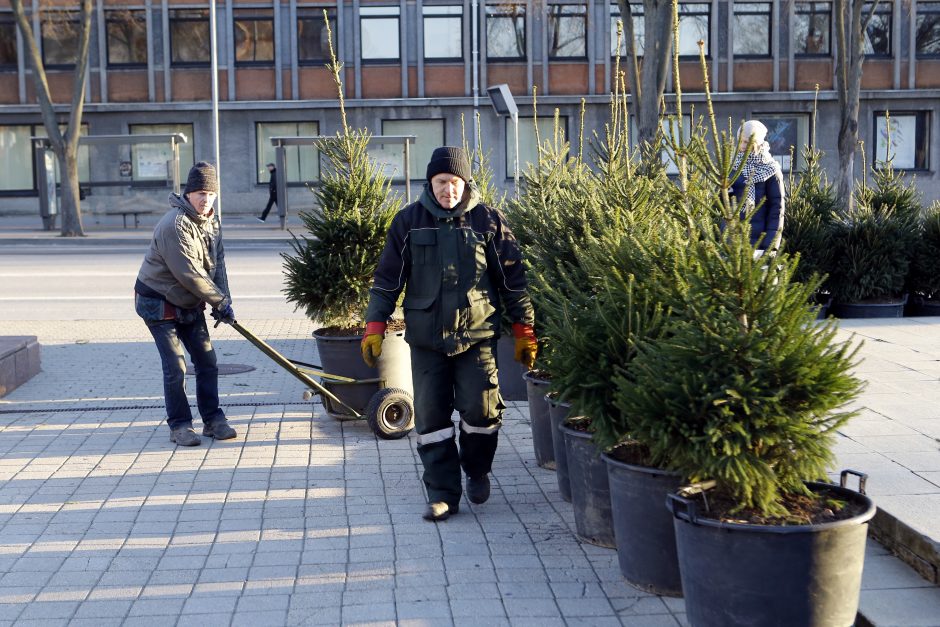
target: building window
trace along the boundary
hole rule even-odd
[[[170,10],[171,64],[178,66],[201,66],[210,64],[210,43],[209,14],[208,10]]]
[[[643,56],[645,40],[645,22],[643,6],[641,3],[631,4],[631,11],[633,27],[634,31],[636,54],[639,58]],[[615,2],[611,7],[610,25],[611,27],[611,57],[617,56],[617,28],[618,22],[623,20],[618,6]],[[619,54],[620,57],[625,57],[627,53],[627,46],[626,39],[627,35],[626,28],[624,27]]]
[[[698,58],[699,54],[698,42],[703,40],[706,57],[710,56],[710,15],[711,5],[706,3],[691,3],[681,2],[679,6],[679,55]]]
[[[74,67],[77,59],[80,27],[77,14],[65,11],[48,12],[42,19],[41,28],[43,62],[46,68],[58,69]]]
[[[743,3],[735,2],[734,7],[733,32],[733,52],[735,57],[769,57],[771,53],[771,35],[772,16],[770,3]]]
[[[382,120],[382,134],[392,136],[415,135],[415,141],[410,145],[409,162],[410,176],[411,180],[424,180],[427,167],[434,149],[445,144],[445,121],[441,119],[431,119],[417,120]],[[389,174],[399,178],[404,177],[403,158],[403,144],[388,144],[382,149],[387,162],[393,169]],[[370,146],[370,155],[375,153]]]
[[[934,2],[918,1],[916,7],[917,12],[916,19],[916,49],[918,57],[940,57],[940,2]]]
[[[874,158],[876,165],[881,165],[890,159],[894,168],[900,170],[927,170],[929,166],[928,154],[929,150],[929,114],[925,111],[918,112],[892,113],[875,112],[875,151]],[[888,123],[890,118],[890,132]]]
[[[756,113],[753,118],[761,120],[768,129],[766,140],[769,144],[771,154],[780,164],[783,172],[789,172],[793,164],[791,160],[796,159],[796,171],[801,171],[804,166],[802,149],[809,145],[810,119],[809,114],[764,114]]]
[[[828,2],[810,2],[800,1],[795,3],[795,14],[794,19],[795,29],[793,40],[795,56],[828,56],[830,52],[831,26],[831,12],[832,4]]]
[[[28,191],[35,189],[33,173],[33,159],[31,141],[32,129],[31,125],[18,125],[14,126],[0,126],[0,163],[4,163],[4,167],[0,168],[0,193]]]
[[[399,22],[399,7],[361,7],[360,12],[360,18],[361,58],[365,61],[398,61],[400,57]]]
[[[271,142],[271,137],[296,137],[301,136],[314,137],[319,135],[319,122],[257,122],[256,127],[256,184],[267,184],[270,176],[266,167],[266,163],[276,163],[276,151]],[[319,152],[315,146],[288,146],[285,150],[285,172],[278,173],[289,183],[311,183],[319,180]]]
[[[274,60],[274,24],[272,11],[264,9],[235,9],[233,23],[235,59],[237,65],[271,65]]]
[[[524,60],[526,56],[526,24],[525,5],[508,4],[497,6],[487,6],[486,11],[486,50],[488,59],[497,60]]]
[[[890,57],[892,53],[892,16],[893,8],[891,2],[879,2],[866,30],[864,45],[864,53],[869,56],[880,57]],[[865,14],[872,10],[871,4],[865,6]]]
[[[123,67],[144,66],[147,62],[147,40],[146,15],[144,11],[136,10],[107,10],[106,15],[107,43],[107,61],[109,67]]]
[[[463,60],[463,6],[433,6],[424,5],[423,10],[423,34],[424,60],[438,61],[447,60],[452,61]]]
[[[172,160],[172,153],[168,142],[155,144],[140,144],[132,145],[132,176],[134,181],[166,181],[170,176],[168,165]],[[180,179],[184,184],[188,173],[194,163],[194,137],[192,124],[133,124],[128,127],[131,135],[154,134],[167,134],[180,133],[187,137],[187,143],[179,144],[179,159]]]
[[[8,13],[0,13],[0,69],[9,69],[17,67],[17,48],[16,25],[15,21],[12,15]]]
[[[540,117],[536,120],[531,117],[520,117],[518,122],[519,134],[519,167],[520,175],[525,172],[529,165],[537,165],[539,161],[539,140],[543,145],[547,141],[552,141],[555,135],[555,117]],[[505,122],[506,142],[506,178],[513,178],[515,173],[515,132],[514,125],[511,119],[507,117]],[[560,141],[567,141],[567,116],[560,116]],[[538,135],[536,135],[536,123],[538,128]]]
[[[586,54],[586,34],[587,20],[586,7],[582,5],[574,5],[557,4],[548,6],[548,58],[584,58]]]
[[[301,65],[321,65],[330,60],[330,55],[327,29],[323,16],[322,10],[318,8],[298,8],[297,29],[298,61]],[[328,10],[328,17],[330,28],[333,34],[333,44],[337,51],[341,49],[338,42],[335,10]]]

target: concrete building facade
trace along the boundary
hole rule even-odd
[[[334,134],[340,127],[337,91],[324,64],[328,57],[323,12],[327,12],[341,62],[349,123],[378,135],[416,135],[411,169],[413,190],[419,189],[428,155],[435,145],[460,143],[465,133],[472,145],[474,114],[479,113],[481,138],[502,188],[512,189],[515,146],[511,122],[494,114],[486,95],[486,86],[507,82],[520,108],[520,159],[524,165],[536,155],[533,96],[537,94],[538,125],[543,138],[550,134],[556,107],[565,133],[577,150],[581,101],[586,101],[584,138],[604,128],[615,67],[617,3],[610,0],[498,2],[471,0],[338,0],[334,2],[220,0],[217,8],[222,180],[225,209],[238,212],[259,211],[267,197],[266,163],[273,160],[272,136]],[[775,154],[790,169],[790,147],[806,144],[814,134],[832,172],[836,162],[837,108],[833,76],[834,21],[833,2],[804,0],[752,2],[713,1],[680,3],[680,74],[686,101],[703,111],[697,41],[704,40],[718,117],[733,124],[756,116],[768,125]],[[92,135],[183,132],[189,140],[181,154],[183,173],[194,160],[212,160],[208,3],[179,0],[96,0],[83,131]],[[868,31],[859,129],[867,163],[891,153],[896,167],[913,173],[928,200],[940,198],[940,147],[934,127],[940,113],[940,2],[933,0],[882,1]],[[36,175],[28,137],[44,133],[22,42],[7,1],[0,0],[0,163],[0,213],[37,211]],[[83,156],[82,175],[90,191],[84,207],[104,211],[115,202],[162,202],[166,190],[158,186],[162,147],[101,149]],[[77,6],[59,1],[32,0],[32,28],[41,45],[55,102],[70,100]],[[313,203],[306,185],[319,177],[319,157],[312,148],[290,149],[287,174],[295,207]],[[376,147],[376,154],[396,177],[403,176],[399,147]],[[818,115],[812,116],[818,84]]]

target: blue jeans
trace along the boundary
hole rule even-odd
[[[193,417],[186,394],[185,377],[186,365],[183,347],[189,354],[195,369],[197,406],[204,424],[225,420],[225,416],[219,405],[217,360],[210,338],[204,315],[200,311],[194,323],[182,323],[172,320],[148,324],[157,346],[162,362],[165,401],[169,428],[192,427]]]

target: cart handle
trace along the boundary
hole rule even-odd
[[[355,418],[362,418],[361,414],[338,398],[317,381],[306,374],[285,357],[268,344],[256,336],[233,319],[229,324],[239,332],[246,339],[279,365],[307,386],[314,389],[317,393],[328,398],[349,411]],[[356,381],[350,378],[349,382]]]

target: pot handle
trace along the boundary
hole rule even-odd
[[[667,496],[666,506],[672,513],[674,517],[678,518],[682,508],[684,508],[685,513],[691,523],[697,522],[697,507],[695,502],[690,499],[685,498],[670,492]]]
[[[843,469],[840,474],[840,487],[845,488],[847,487],[847,481],[849,474],[858,478],[858,488],[857,492],[862,495],[866,495],[866,484],[868,476],[866,473],[850,469]]]

